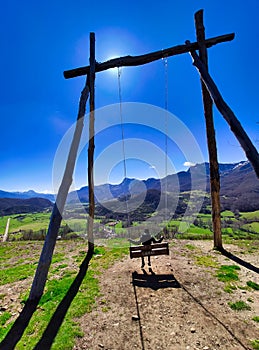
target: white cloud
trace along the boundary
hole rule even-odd
[[[156,168],[154,165],[150,165],[149,168],[152,169],[156,169]]]
[[[186,161],[186,163],[185,161],[183,165],[187,167],[191,167],[196,165],[197,164],[189,161]]]

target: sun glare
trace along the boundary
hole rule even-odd
[[[116,67],[115,68],[111,68],[108,70],[109,74],[114,75],[118,75],[118,69],[120,68]],[[117,54],[119,55],[112,54],[114,55],[109,56],[106,60],[108,61],[113,59],[121,57],[121,55]]]

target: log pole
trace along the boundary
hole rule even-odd
[[[10,350],[14,349],[16,345],[21,338],[35,311],[43,293],[56,242],[59,229],[62,219],[62,215],[68,192],[72,182],[75,163],[84,123],[84,119],[86,107],[86,103],[89,95],[88,81],[81,93],[78,113],[75,131],[73,137],[62,181],[57,194],[56,201],[53,208],[45,241],[42,250],[34,278],[32,284],[29,297],[23,309],[5,337],[0,344],[0,350]]]
[[[214,249],[222,249],[221,219],[220,216],[220,179],[218,162],[216,141],[214,124],[213,117],[213,102],[208,91],[206,86],[201,79],[202,94],[204,113],[206,126],[207,142],[208,147],[210,170],[210,189],[211,193],[212,215],[212,220],[214,240]],[[203,64],[207,71],[208,69],[208,58],[206,45],[204,44],[205,40],[205,29],[203,23],[203,10],[201,10],[197,12],[196,11],[195,16],[196,37],[199,45],[199,57]]]
[[[146,64],[163,58],[177,55],[190,52],[191,51],[199,49],[199,43],[197,42],[187,44],[179,45],[162,50],[142,55],[136,56],[125,56],[118,58],[112,59],[102,63],[95,63],[95,72],[99,72],[107,70],[112,68],[126,66],[137,66]],[[234,33],[228,34],[211,38],[204,41],[204,45],[208,48],[215,45],[219,43],[225,42],[233,40],[235,35]],[[90,66],[86,66],[64,71],[64,78],[68,79],[89,74],[90,70]]]
[[[89,205],[89,212],[87,229],[88,239],[88,249],[93,252],[94,248],[93,226],[94,222],[95,203],[94,194],[94,147],[95,149],[94,138],[95,108],[95,34],[90,32],[90,63],[89,80],[90,102],[90,110],[89,133],[88,160],[88,183]]]

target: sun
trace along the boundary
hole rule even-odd
[[[118,67],[113,67],[115,68],[110,68],[108,71],[108,73],[114,76],[118,76],[120,68]],[[122,56],[118,54],[116,55],[117,54],[113,54],[109,56],[108,57],[106,60],[107,61],[117,58],[121,57]]]

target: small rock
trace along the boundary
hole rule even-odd
[[[134,321],[138,321],[140,319],[138,315],[132,315],[132,320]]]
[[[101,343],[97,345],[101,348],[104,348],[104,345]]]
[[[203,349],[204,350],[209,350],[209,347],[208,346],[204,346]]]
[[[191,333],[195,333],[196,331],[197,330],[193,327],[190,329]]]

